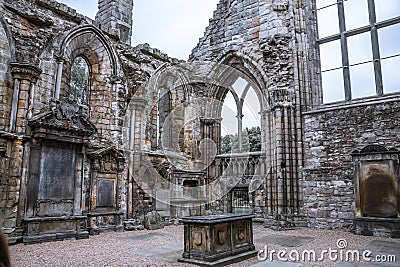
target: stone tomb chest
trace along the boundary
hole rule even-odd
[[[253,242],[252,221],[253,215],[222,214],[220,215],[199,216],[187,217],[180,220],[184,225],[184,253],[179,261],[206,266],[220,266],[243,260],[257,255]]]

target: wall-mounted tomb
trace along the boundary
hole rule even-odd
[[[352,155],[355,165],[354,177],[355,181],[355,206],[356,210],[355,225],[355,232],[358,234],[381,236],[400,237],[400,209],[399,152],[395,149],[389,150],[382,146],[378,145],[370,145],[359,151],[354,151]]]

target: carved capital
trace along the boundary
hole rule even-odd
[[[12,76],[13,74],[14,79],[27,80],[31,82],[36,83],[37,80],[42,72],[41,69],[34,65],[27,63],[22,63],[12,62],[14,63],[10,63],[11,70]]]
[[[295,95],[293,90],[288,88],[279,88],[273,87],[268,90],[269,96],[269,102],[271,109],[273,109],[279,107],[293,107],[295,103]]]
[[[222,121],[221,120],[213,118],[200,118],[200,121],[204,124],[210,126],[212,126],[214,123],[218,122]]]

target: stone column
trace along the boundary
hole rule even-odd
[[[271,133],[275,133],[275,143],[271,143],[271,147],[275,152],[271,161],[272,166],[271,180],[267,182],[267,187],[271,186],[271,191],[267,197],[275,200],[267,203],[270,205],[276,205],[276,207],[268,207],[268,213],[276,211],[276,215],[293,215],[298,213],[299,209],[299,187],[299,179],[297,153],[296,133],[297,133],[295,113],[295,98],[293,90],[286,88],[272,88],[269,90],[270,98],[270,103],[272,120]]]
[[[121,211],[125,212],[123,213],[125,214],[127,210],[127,197],[126,190],[127,186],[126,182],[124,178],[125,162],[123,158],[119,159],[118,158],[117,167],[117,171],[116,200],[116,210]]]
[[[11,63],[11,72],[13,76],[14,81],[14,85],[11,112],[10,116],[10,120],[9,131],[14,132],[21,134],[25,133],[27,121],[27,119],[31,113],[33,103],[34,91],[34,86],[42,71],[37,67],[33,65],[26,63]]]
[[[139,188],[135,181],[135,177],[138,178],[141,164],[141,153],[144,139],[143,138],[144,133],[143,132],[142,121],[147,119],[143,116],[143,112],[146,105],[146,101],[142,99],[137,99],[133,98],[129,105],[129,111],[126,113],[130,116],[127,120],[128,122],[127,137],[128,143],[126,144],[128,149],[129,157],[127,164],[128,168],[127,195],[127,218],[135,218],[135,210],[139,204],[138,200],[139,192]]]
[[[90,183],[91,181],[90,198],[89,210],[90,212],[94,212],[96,211],[97,203],[97,189],[98,179],[98,175],[100,168],[100,159],[98,158],[96,158],[92,160],[91,167],[91,176]]]
[[[15,63],[10,63],[10,67],[14,82],[12,101],[10,116],[9,132],[16,133],[18,137],[12,141],[10,151],[10,163],[8,176],[9,182],[7,192],[8,196],[8,200],[6,204],[6,218],[5,227],[21,226],[22,219],[24,214],[26,195],[26,186],[30,153],[29,147],[22,136],[26,133],[27,119],[31,118],[33,104],[34,90],[34,86],[42,71],[36,66],[26,63]]]
[[[59,56],[56,60],[57,64],[58,64],[57,73],[56,84],[54,96],[55,99],[59,99],[60,95],[61,85],[63,69],[64,59],[60,57]]]

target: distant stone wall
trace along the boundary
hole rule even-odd
[[[310,227],[326,229],[352,229],[355,213],[354,190],[354,166],[351,154],[354,150],[360,150],[368,145],[378,144],[390,148],[400,148],[400,101],[386,100],[378,100],[370,103],[360,100],[358,104],[342,105],[331,109],[327,108],[310,112],[304,115],[304,151],[305,163],[303,171],[304,175],[304,211],[309,220]]]

